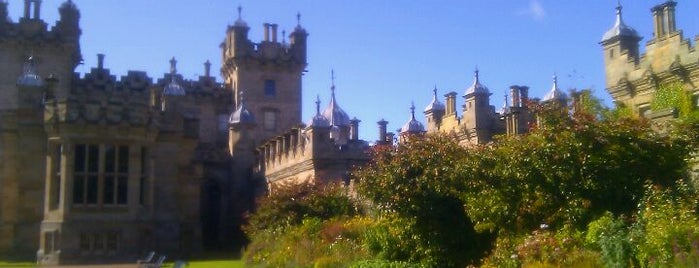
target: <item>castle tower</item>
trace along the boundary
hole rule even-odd
[[[604,53],[604,60],[606,73],[607,89],[618,83],[622,79],[626,76],[624,72],[626,66],[630,64],[638,64],[639,60],[639,43],[642,38],[635,30],[624,23],[622,15],[622,5],[616,6],[616,18],[615,23],[612,28],[605,32],[600,43],[603,47]],[[617,93],[610,92],[613,96]]]
[[[47,168],[45,164],[48,155],[47,144],[47,136],[44,130],[44,100],[47,94],[65,96],[69,90],[73,76],[73,72],[80,59],[79,42],[79,16],[73,16],[73,24],[64,27],[65,31],[55,28],[49,29],[41,17],[41,0],[24,0],[24,12],[17,23],[9,19],[7,1],[0,2],[0,58],[4,59],[0,72],[0,141],[0,203],[4,205],[0,210],[0,252],[15,252],[19,255],[35,257],[40,245],[39,232],[44,212],[44,193]],[[59,10],[63,10],[74,15],[79,13],[76,7],[67,10],[65,2]],[[60,23],[67,21],[67,17],[61,17]]]
[[[473,85],[466,89],[464,97],[465,101],[463,109],[463,119],[462,126],[467,136],[466,138],[473,143],[485,143],[490,140],[492,127],[492,115],[494,112],[489,102],[490,93],[487,87],[481,84],[479,78],[479,71],[475,69]]]
[[[248,109],[259,117],[260,124],[253,130],[255,139],[258,142],[277,135],[285,130],[298,125],[301,121],[302,75],[306,66],[306,41],[307,33],[300,25],[300,15],[298,15],[299,23],[295,29],[290,35],[290,44],[286,44],[277,40],[277,24],[264,23],[264,40],[259,43],[254,43],[248,39],[248,26],[241,16],[241,7],[238,11],[238,18],[234,25],[228,27],[225,39],[221,46],[222,50],[223,64],[221,71],[225,82],[233,91],[233,95],[237,97],[242,90],[246,90],[246,102]]]
[[[435,88],[433,90],[433,98],[429,105],[425,108],[424,112],[427,123],[427,132],[433,132],[438,131],[441,125],[442,119],[445,113],[445,106],[438,100],[437,93],[437,89],[435,84]]]

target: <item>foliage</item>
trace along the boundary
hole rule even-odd
[[[245,253],[246,262],[249,266],[260,267],[346,267],[351,263],[369,258],[368,254],[362,243],[363,234],[374,225],[373,220],[361,217],[356,217],[351,219],[341,218],[326,220],[311,218],[304,220],[300,225],[288,226],[274,230],[265,230],[258,233],[253,239]]]
[[[671,267],[684,266],[689,267],[699,265],[699,216],[696,212],[699,208],[699,195],[690,187],[683,183],[675,188],[664,188],[648,185],[646,194],[637,214],[638,219],[633,228],[632,237],[635,242],[637,259],[643,266],[664,267]]]
[[[375,152],[374,163],[354,173],[359,182],[359,193],[376,206],[380,215],[388,218],[389,224],[373,230],[368,240],[370,251],[380,258],[390,261],[407,261],[434,267],[460,267],[477,262],[485,250],[473,228],[473,224],[463,209],[464,205],[456,193],[458,189],[452,187],[463,179],[457,171],[462,165],[459,160],[466,151],[453,140],[446,137],[429,137],[422,140],[415,140],[400,145],[394,150],[382,150]]]
[[[656,91],[653,99],[650,104],[652,110],[657,111],[670,108],[675,109],[679,112],[679,116],[684,118],[694,116],[695,110],[692,100],[691,93],[685,90],[684,86],[680,83],[671,83],[673,84],[660,85]]]
[[[601,252],[601,259],[606,267],[627,267],[631,265],[632,254],[631,243],[628,230],[627,225],[622,218],[616,218],[610,213],[606,213],[602,216],[589,224],[586,236],[586,242],[593,248]]]
[[[297,225],[301,223],[304,219],[310,218],[329,219],[334,217],[358,215],[361,211],[358,203],[347,194],[347,188],[338,183],[334,183],[322,185],[312,185],[308,183],[288,185],[277,189],[272,195],[261,197],[258,201],[258,206],[257,211],[249,218],[249,223],[245,228],[246,233],[252,237],[261,230],[277,229],[281,227]]]

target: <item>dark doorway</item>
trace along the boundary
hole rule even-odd
[[[212,250],[220,248],[219,232],[221,209],[221,190],[218,182],[213,179],[206,179],[201,188],[201,203],[200,211],[203,241],[203,248],[206,250]]]

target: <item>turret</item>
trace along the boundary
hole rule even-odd
[[[232,156],[236,156],[242,153],[248,156],[255,147],[254,144],[254,138],[252,135],[251,131],[255,128],[256,124],[255,118],[252,112],[247,107],[245,103],[244,93],[240,92],[238,108],[230,115],[228,123],[229,123],[229,152]]]
[[[542,99],[542,102],[547,103],[552,103],[560,106],[561,107],[565,107],[567,104],[567,96],[564,92],[559,89],[557,75],[554,74],[553,79],[553,83],[552,87]]]
[[[300,24],[300,20],[301,16],[300,13],[297,13],[297,25],[293,32],[289,36],[290,40],[290,44],[291,52],[293,56],[297,63],[307,63],[307,38],[308,34],[304,28]]]
[[[248,55],[252,49],[252,45],[248,38],[249,27],[247,23],[242,19],[242,8],[240,5],[238,8],[238,18],[232,26],[228,26],[226,37],[224,41],[221,45],[223,52],[223,59],[236,57]]]
[[[76,5],[71,1],[73,0],[68,0],[59,7],[60,19],[57,23],[56,27],[63,38],[73,41],[77,42],[81,34],[81,31],[79,27],[80,13]]]
[[[416,120],[415,115],[415,108],[414,104],[411,104],[410,111],[410,118],[402,127],[399,132],[400,142],[404,142],[409,141],[412,137],[417,136],[421,136],[425,133],[425,129],[422,123]]]
[[[427,131],[435,131],[439,129],[442,121],[442,119],[445,113],[445,106],[438,99],[437,93],[437,89],[436,84],[433,90],[433,98],[424,111],[425,117],[427,121]]]
[[[464,97],[465,101],[463,109],[463,126],[469,135],[469,139],[475,139],[475,141],[481,143],[489,140],[491,127],[491,108],[489,100],[491,94],[486,86],[480,83],[479,72],[476,68],[474,75],[474,80],[471,86],[466,89]]]
[[[329,122],[330,128],[330,138],[338,145],[342,145],[346,144],[349,138],[350,127],[351,125],[350,118],[346,112],[340,107],[336,100],[335,93],[334,74],[334,70],[332,73],[331,98],[328,105],[322,114]]]

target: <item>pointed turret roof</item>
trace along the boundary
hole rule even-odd
[[[548,101],[555,100],[559,100],[564,101],[567,99],[567,95],[564,92],[559,89],[558,84],[557,77],[554,73],[553,80],[553,84],[551,90],[543,97],[542,101],[546,102]]]
[[[631,37],[639,40],[641,39],[640,35],[636,31],[636,30],[628,26],[623,22],[622,13],[622,7],[620,2],[616,8],[616,20],[614,26],[605,33],[602,38],[601,43],[612,39],[616,37]]]
[[[37,74],[34,57],[30,56],[26,61],[23,66],[23,70],[22,74],[18,77],[17,82],[17,86],[34,87],[39,87],[43,86],[43,81],[41,77]]]
[[[412,103],[410,108],[411,114],[410,120],[404,124],[400,131],[401,134],[408,133],[424,133],[425,129],[422,123],[416,120],[415,115],[415,108],[414,103]]]
[[[313,117],[308,125],[314,127],[326,127],[330,126],[330,124],[328,120],[320,113],[320,98],[318,95],[315,103],[316,105],[316,113],[314,117]]]
[[[337,103],[335,95],[334,72],[333,70],[331,73],[332,82],[331,89],[331,97],[330,101],[328,105],[322,114],[329,122],[331,126],[350,126],[350,118],[347,113],[344,112]]]
[[[425,108],[424,112],[435,111],[443,111],[446,109],[445,108],[444,104],[439,101],[438,98],[437,93],[437,89],[436,84],[433,90],[433,98],[430,104]]]
[[[229,120],[229,124],[255,124],[255,119],[253,114],[247,108],[245,104],[244,94],[241,90],[240,97],[240,102],[237,109],[230,115]]]
[[[488,88],[480,83],[479,78],[479,71],[476,67],[476,69],[474,72],[474,79],[473,83],[470,87],[466,89],[465,95],[474,94],[474,93],[485,94],[489,94],[489,92]]]

